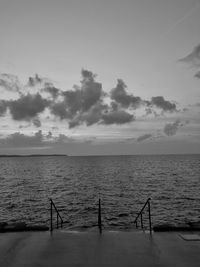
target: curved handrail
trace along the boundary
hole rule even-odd
[[[49,199],[50,203],[50,230],[52,233],[53,229],[53,206],[55,210],[57,215],[57,230],[59,227],[59,218],[60,220],[60,225],[62,229],[63,225],[64,222],[60,214],[53,201],[50,197]]]
[[[150,204],[151,198],[148,198],[140,211],[136,217],[134,221],[135,225],[136,223],[136,228],[138,228],[137,222],[140,216],[141,220],[141,226],[142,230],[144,228],[143,225],[143,212],[146,206],[148,205],[149,221],[149,225],[150,233],[152,233],[152,229],[151,214],[151,206]]]

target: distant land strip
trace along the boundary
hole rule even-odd
[[[0,155],[0,157],[46,157],[59,156],[57,157],[62,156],[67,156],[65,157],[69,156],[65,154],[31,154],[29,155]]]

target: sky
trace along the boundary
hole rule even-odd
[[[0,0],[0,154],[51,154],[88,155],[152,154],[200,153],[200,0],[194,0],[56,0]]]

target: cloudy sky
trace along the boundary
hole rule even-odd
[[[68,0],[0,0],[0,154],[39,154],[62,153],[72,155],[137,154],[200,153],[200,4],[199,0]]]

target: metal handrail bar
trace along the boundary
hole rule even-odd
[[[152,198],[148,198],[147,200],[138,214],[134,221],[135,224],[137,220],[140,215],[141,213],[142,215],[142,213],[145,208],[147,204],[151,199]]]
[[[56,212],[57,218],[57,222],[56,226],[57,224],[57,230],[59,227],[59,217],[61,222],[60,225],[62,229],[63,225],[64,222],[59,212],[54,203],[52,199],[50,197],[49,201],[50,199],[50,230],[52,233],[53,229],[53,206]]]
[[[59,212],[54,203],[52,199],[49,200],[52,202],[52,203],[54,207],[54,208],[61,220],[63,223],[63,220]]]
[[[98,208],[98,224],[100,235],[102,232],[102,227],[101,212],[101,200],[99,197]]]
[[[151,215],[151,211],[150,202],[151,198],[148,198],[147,200],[138,214],[134,221],[135,225],[136,223],[136,228],[138,228],[137,222],[139,217],[140,217],[141,221],[141,226],[142,230],[144,228],[143,221],[143,212],[145,208],[147,205],[148,203],[148,211],[149,217],[148,215],[149,219],[149,225],[150,233],[152,233],[152,228]]]

